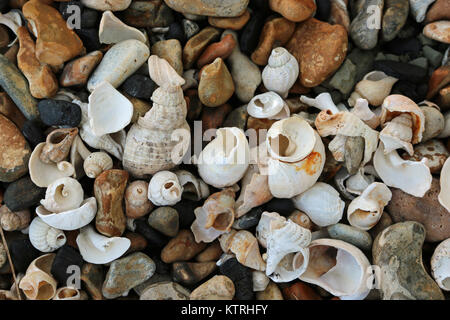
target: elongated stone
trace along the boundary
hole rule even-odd
[[[249,2],[249,0],[224,0],[220,1],[214,0],[165,0],[165,3],[171,8],[176,11],[188,14],[221,17],[234,17],[242,15],[246,9]]]

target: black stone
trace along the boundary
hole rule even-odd
[[[46,189],[38,187],[32,182],[30,177],[26,176],[9,184],[5,191],[4,196],[4,201],[7,207],[12,211],[18,211],[26,209],[32,207],[30,206],[38,205],[40,200],[44,198]]]
[[[22,129],[22,133],[29,143],[34,147],[38,144],[45,141],[46,137],[42,129],[39,124],[35,121],[32,120],[28,120],[24,122]]]
[[[416,38],[409,38],[407,39],[394,39],[394,40],[387,43],[386,43],[384,47],[386,51],[390,52],[396,55],[411,54],[418,55],[421,49],[421,45],[420,41]]]
[[[76,104],[67,101],[59,100],[45,99],[38,102],[38,108],[40,113],[40,117],[43,123],[49,126],[59,126],[76,127],[80,124],[81,118],[81,111],[80,107]]]
[[[183,198],[183,201],[179,202],[175,205],[172,207],[176,209],[179,214],[179,229],[189,229],[195,218],[194,210],[198,207],[200,207],[202,204],[196,201],[188,200],[184,200]]]
[[[234,222],[233,227],[236,229],[249,229],[256,226],[258,224],[262,214],[267,209],[263,206],[259,206],[250,210],[250,211],[238,219]]]
[[[407,63],[400,62],[388,60],[378,60],[373,63],[374,70],[384,71],[387,75],[395,77],[399,79],[411,82],[416,84],[421,82],[426,81],[427,70],[418,66]]]
[[[126,79],[121,88],[126,93],[133,97],[148,100],[151,98],[153,92],[157,87],[156,83],[150,78],[146,76],[139,74],[134,74]]]
[[[423,101],[425,97],[424,96],[422,97],[417,90],[417,86],[414,84],[410,82],[403,80],[399,80],[401,81],[396,82],[391,91],[391,94],[400,94],[406,96],[417,103]]]
[[[237,300],[250,300],[254,299],[253,285],[252,274],[252,270],[244,266],[238,262],[236,258],[230,258],[223,263],[219,267],[220,273],[226,276],[232,280],[235,286],[235,294],[234,298]]]
[[[269,5],[269,1],[267,0],[251,0],[249,3],[249,7],[255,10],[261,11],[268,12],[270,8]]]
[[[160,255],[158,252],[158,255],[149,255],[154,262],[156,267],[155,273],[162,274],[169,274],[170,272],[170,264],[165,263],[160,259]]]
[[[9,10],[7,10],[8,6],[8,2],[10,1],[6,0],[0,0],[0,11],[1,13],[5,13]]]
[[[186,36],[184,32],[183,28],[181,24],[177,22],[174,22],[169,25],[169,30],[165,35],[165,39],[178,39],[182,46],[185,44],[186,40]]]
[[[317,7],[316,12],[314,18],[315,18],[322,21],[327,22],[330,16],[331,10],[331,4],[330,0],[316,0],[316,5]]]
[[[101,47],[101,45],[99,41],[98,33],[98,29],[96,28],[85,28],[81,29],[75,29],[75,31],[79,37],[82,41],[85,47],[88,52],[99,50]]]
[[[241,51],[249,55],[254,51],[258,44],[261,31],[264,25],[265,14],[261,12],[255,12],[250,19],[243,29],[240,39],[240,47]]]
[[[81,28],[94,28],[98,27],[98,22],[99,16],[98,11],[92,9],[86,8],[82,11],[81,18]]]
[[[266,210],[267,211],[272,212],[276,212],[284,216],[290,215],[296,209],[292,200],[290,199],[283,199],[275,198],[265,204]]]
[[[83,259],[79,252],[72,247],[66,244],[57,251],[56,255],[51,268],[51,273],[58,282],[60,286],[64,286],[72,284],[67,282],[68,278],[76,274],[77,270],[68,268],[71,266],[78,266],[80,271],[83,265]]]
[[[38,257],[42,253],[35,248],[34,248],[29,239],[15,239],[8,243],[8,247],[10,252],[12,263],[14,264],[15,272],[17,273],[21,272],[24,273],[32,261]]]
[[[136,230],[134,231],[140,234],[144,237],[145,237],[148,242],[148,247],[151,249],[160,249],[164,247],[168,242],[169,241],[168,237],[167,237],[148,225],[147,221],[145,220],[135,220]]]
[[[11,282],[6,275],[0,275],[0,290],[9,290],[11,287]]]

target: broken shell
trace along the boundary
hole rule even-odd
[[[310,254],[309,263],[306,272],[300,276],[300,280],[319,286],[333,295],[338,297],[342,300],[362,300],[366,297],[370,290],[369,281],[369,277],[373,277],[370,264],[367,258],[360,249],[350,244],[340,240],[330,239],[319,239],[311,242],[309,246]]]
[[[183,190],[182,197],[183,198],[195,201],[199,201],[202,199],[207,198],[210,194],[209,188],[207,184],[202,180],[197,177],[188,171],[184,170],[178,170],[174,172],[177,176],[180,184]]]
[[[127,251],[131,244],[131,242],[128,238],[122,237],[107,237],[95,232],[92,226],[89,225],[82,228],[76,239],[77,244],[84,261],[95,264],[106,264],[122,256]]]
[[[365,171],[368,169],[369,165],[365,167],[361,167],[356,174],[349,177],[348,178],[345,184],[346,188],[347,191],[353,194],[360,195],[361,195],[364,190],[372,183],[375,181],[375,177],[372,172],[368,172],[368,174],[367,175]],[[372,167],[373,171],[375,171],[376,170]],[[349,200],[353,200],[353,197],[352,199]]]
[[[243,265],[252,269],[261,271],[265,271],[266,267],[266,264],[263,260],[260,253],[257,239],[249,231],[243,230],[237,231],[232,229],[229,233],[224,234],[220,236],[219,241],[222,249],[225,253],[230,252],[235,254],[238,261]]]
[[[262,73],[262,79],[265,87],[270,91],[276,92],[284,98],[287,97],[289,90],[294,84],[298,77],[299,73],[299,67],[297,59],[292,55],[283,47],[278,47],[273,49],[269,58],[267,64]]]
[[[45,208],[47,210],[54,213],[59,213],[65,211],[72,210],[78,208],[82,202],[84,197],[84,192],[82,187],[80,183],[75,179],[68,177],[64,177],[56,180],[49,185],[46,190],[45,199],[41,200],[40,202]]]
[[[441,170],[440,183],[440,192],[438,196],[439,203],[450,212],[450,156],[445,162]]]
[[[99,39],[100,43],[108,44],[112,44],[116,43],[130,39],[135,39],[140,41],[146,44],[146,38],[144,34],[136,28],[128,26],[115,16],[112,12],[108,10],[103,12],[99,27]]]
[[[148,198],[148,188],[149,184],[145,181],[140,180],[136,180],[129,184],[125,192],[125,199],[126,217],[134,219],[144,216],[150,212],[153,208],[153,204]]]
[[[87,300],[87,297],[86,297],[84,292],[72,287],[62,287],[57,290],[53,300]]]
[[[369,107],[368,102],[366,99],[362,99],[358,98],[353,108],[350,112],[351,112],[357,116],[362,120],[370,127],[373,129],[377,128],[380,124],[380,120],[379,116],[374,113]]]
[[[3,230],[8,231],[13,231],[25,229],[29,226],[31,218],[30,212],[28,209],[19,211],[12,212],[5,204],[0,207],[0,226]]]
[[[286,221],[285,217],[282,216],[276,212],[270,212],[264,211],[266,212],[263,212],[256,228],[256,236],[259,243],[262,247],[267,248],[267,239],[270,233],[271,229],[271,225],[273,221],[276,221],[276,225],[278,225],[282,224]]]
[[[384,183],[374,182],[365,189],[362,194],[351,202],[348,207],[347,214],[347,218],[350,224],[353,226],[366,231],[370,229],[377,224],[381,217],[384,208],[388,203],[391,200],[392,194],[389,188]]]
[[[322,182],[317,182],[314,186],[301,194],[293,198],[294,206],[299,210],[305,212],[314,223],[320,227],[324,227],[335,224],[341,220],[345,206],[345,202],[341,200],[338,192],[330,185]]]
[[[427,160],[422,158],[422,161],[411,161],[402,159],[395,150],[387,154],[384,151],[384,146],[381,141],[374,156],[373,163],[376,171],[384,183],[388,186],[398,188],[407,193],[417,197],[423,197],[426,192],[431,188],[432,176],[429,168],[426,164]]]
[[[151,178],[148,189],[148,199],[153,203],[158,206],[171,206],[175,204],[180,201],[183,192],[183,188],[180,184],[177,175],[172,172],[168,171],[159,171]]]
[[[63,128],[54,130],[47,136],[45,146],[44,146],[40,155],[40,158],[43,162],[48,163],[53,162],[57,163],[66,159],[69,154],[72,144],[74,140],[78,133],[78,128]]]
[[[409,0],[409,2],[411,14],[418,23],[420,23],[424,21],[427,10],[430,4],[434,2],[436,0]]]
[[[74,209],[69,209],[66,211],[55,213],[48,210],[43,206],[36,207],[36,213],[45,223],[54,228],[62,230],[75,230],[83,227],[90,223],[94,219],[97,212],[97,203],[95,197],[91,197],[83,201],[80,206]]]
[[[412,118],[410,114],[404,113],[399,115],[386,124],[382,131],[380,133],[380,139],[383,143],[385,147],[385,154],[395,150],[402,148],[407,151],[409,155],[413,155],[414,151],[411,143],[412,137]]]
[[[93,152],[84,160],[83,167],[86,174],[89,178],[95,178],[102,173],[102,172],[113,168],[113,162],[111,158],[107,153],[103,152]]]
[[[327,91],[316,96],[316,98],[310,98],[306,96],[302,95],[299,100],[309,106],[314,107],[320,110],[324,111],[329,110],[333,114],[335,114],[339,112],[339,110],[334,103],[331,96]]]
[[[37,257],[28,267],[24,277],[20,280],[19,287],[28,299],[33,300],[50,300],[55,296],[56,292],[57,282],[51,274],[51,269],[56,255],[52,253]]]
[[[14,9],[4,14],[0,13],[0,24],[2,24],[6,26],[13,31],[13,32],[16,36],[16,37],[12,42],[8,44],[8,48],[9,47],[13,46],[16,42],[18,38],[17,37],[18,30],[17,29],[23,25],[22,23],[21,12],[18,10],[14,10]]]
[[[248,167],[250,153],[248,141],[242,129],[235,127],[220,128],[216,132],[217,137],[205,147],[199,155],[199,159],[197,164],[200,177],[208,184],[218,188],[222,188],[230,186],[238,182],[244,175]]]
[[[380,106],[385,98],[389,95],[393,86],[399,79],[386,75],[383,71],[372,71],[365,75],[363,79],[355,85],[355,90],[347,101],[350,106],[354,106],[359,98],[367,99],[370,105],[376,106]]]
[[[450,239],[446,239],[439,244],[436,248],[431,259],[431,268],[433,276],[440,288],[446,291],[450,291]]]
[[[263,291],[265,290],[270,281],[269,276],[268,278],[264,272],[255,270],[255,271],[252,272],[253,290],[254,292],[258,292]]]
[[[74,171],[73,177],[78,179],[82,178],[85,174],[83,167],[84,160],[89,156],[91,152],[87,148],[84,144],[79,135],[77,135],[74,139],[74,140],[71,146],[70,155],[70,162],[74,168],[75,172]]]
[[[234,221],[235,215],[234,217],[235,193],[230,187],[222,191],[212,194],[204,203],[202,207],[197,208],[193,211],[197,219],[191,224],[191,229],[195,237],[195,242],[211,242],[223,234],[229,232]]]
[[[66,242],[66,237],[63,231],[52,227],[48,225],[39,217],[35,217],[31,223],[29,229],[29,236],[31,244],[37,249],[42,252],[50,252],[54,251],[63,246]]]
[[[290,117],[290,111],[288,106],[280,96],[274,92],[271,91],[257,95],[251,99],[247,106],[247,111],[249,115],[255,118],[270,119],[282,119]]]
[[[174,86],[181,86],[185,84],[185,80],[181,77],[169,63],[166,59],[160,58],[156,55],[151,55],[148,60],[149,74],[151,78],[159,87]]]

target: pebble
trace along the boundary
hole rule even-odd
[[[227,17],[208,17],[208,22],[211,26],[223,29],[240,30],[244,27],[249,20],[250,18],[250,11],[246,10],[243,14],[237,17],[225,18]]]
[[[8,242],[8,247],[13,265],[14,265],[15,272],[19,273],[20,272],[24,274],[31,262],[39,256],[41,252],[35,248],[31,243],[28,237],[24,239],[22,238],[14,239]]]
[[[121,88],[126,94],[135,98],[141,99],[150,100],[151,96],[152,96],[153,92],[157,87],[156,83],[149,77],[139,74],[135,73],[125,80],[121,87]],[[133,105],[136,110],[135,104],[132,100]],[[146,111],[144,113],[140,112],[142,117]],[[144,108],[148,110],[147,108]]]
[[[23,126],[26,120],[26,119],[8,95],[4,92],[0,92],[0,113],[7,117],[10,120],[21,130]]]
[[[379,30],[377,27],[376,15],[375,18],[373,12],[379,10],[378,12],[382,12],[384,0],[369,0],[363,2],[363,6],[356,16],[352,21],[350,27],[350,35],[355,45],[364,50],[370,50],[374,48],[377,44],[378,40],[378,34]]]
[[[231,104],[224,104],[214,108],[206,107],[202,108],[202,114],[201,118],[202,124],[202,130],[205,131],[209,129],[215,129],[223,127],[223,123],[226,116],[231,112],[232,108]]]
[[[406,39],[397,39],[386,44],[385,47],[386,51],[400,56],[401,55],[409,54],[417,56],[419,53],[422,47],[419,40],[415,38],[408,38]]]
[[[423,82],[427,74],[427,70],[417,66],[408,63],[400,62],[389,60],[376,60],[373,64],[374,70],[384,71],[387,75],[392,76],[399,79],[399,80],[403,80],[414,83],[418,83]]]
[[[347,57],[353,64],[356,68],[355,75],[355,81],[359,81],[368,73],[372,70],[372,67],[375,56],[374,52],[365,50],[362,50],[358,48],[354,48],[347,56]]]
[[[287,19],[294,22],[300,22],[306,20],[314,15],[316,11],[316,4],[314,0],[269,0],[269,5],[272,10],[280,14]]]
[[[199,28],[198,24],[193,21],[187,19],[183,19],[182,21],[182,25],[184,33],[185,36],[188,41],[189,39],[200,31],[200,26]]]
[[[350,59],[346,59],[342,65],[338,70],[333,76],[329,82],[332,87],[338,90],[345,95],[349,95],[352,91],[356,82],[356,67]]]
[[[449,84],[450,84],[450,65],[445,65],[436,69],[432,74],[429,80],[428,86],[427,99],[430,99],[434,97],[439,91],[441,89]]]
[[[296,210],[296,209],[292,200],[291,199],[287,199],[273,198],[272,200],[265,204],[265,211],[272,212],[276,212],[283,216],[287,216],[289,215]]]
[[[26,120],[23,125],[22,129],[22,133],[27,140],[33,148],[38,144],[45,141],[46,137],[37,122],[38,121],[30,120]]]
[[[149,226],[147,221],[143,220],[135,220],[136,228],[136,232],[144,236],[148,242],[148,247],[151,249],[159,250],[167,244],[168,240],[165,236],[156,230]]]
[[[246,267],[239,263],[236,258],[231,258],[223,262],[219,267],[220,273],[231,279],[234,284],[235,288],[235,299],[240,300],[253,300],[254,298],[253,286],[252,273],[252,269]]]
[[[349,13],[347,7],[347,3],[343,1],[337,0],[332,0],[331,5],[331,10],[330,15],[328,21],[331,24],[338,24],[343,26],[347,31],[348,32],[350,28],[350,20]],[[328,20],[320,19],[318,19],[325,22]]]
[[[220,35],[219,30],[212,27],[207,27],[202,29],[199,33],[190,38],[183,49],[182,56],[183,64],[185,69],[190,69],[194,64],[198,58],[202,53],[209,43],[218,39]]]
[[[200,79],[198,89],[198,94],[201,102],[208,107],[217,107],[227,102],[233,94],[235,89],[234,83],[231,75],[224,61],[220,58],[216,58],[212,63],[205,66],[201,69],[199,77]]]
[[[235,295],[235,287],[232,280],[225,276],[217,275],[202,284],[193,291],[190,296],[190,300],[232,300]]]
[[[159,282],[151,285],[143,291],[140,296],[140,300],[188,300],[191,293],[189,290],[183,287],[179,284],[174,282],[168,281],[162,281],[164,282]]]
[[[410,0],[410,8],[411,14],[418,23],[422,22],[425,18],[426,12],[429,5],[435,1],[436,0]]]
[[[169,26],[169,31],[165,34],[165,38],[168,39],[178,40],[181,45],[184,45],[187,39],[187,38],[182,25],[178,22],[172,22]],[[155,54],[153,50],[152,48],[152,53]]]
[[[283,295],[286,300],[323,300],[320,296],[316,291],[306,284],[302,282],[296,282],[290,286],[283,289]]]
[[[422,47],[423,53],[424,55],[428,60],[433,68],[435,68],[439,67],[443,58],[443,54],[438,51],[427,45]]]
[[[176,262],[172,264],[172,274],[173,280],[183,285],[189,286],[198,283],[207,277],[218,268],[215,261],[211,262]]]
[[[241,217],[235,220],[233,224],[233,228],[238,230],[242,230],[242,229],[246,230],[254,227],[258,225],[260,219],[262,214],[265,210],[264,206],[260,206],[250,210],[250,211]]]
[[[379,233],[380,233],[385,229],[391,225],[393,224],[392,218],[390,216],[386,211],[384,211],[380,219],[376,225],[371,229],[370,228],[369,232],[372,237],[372,239],[375,239]]]
[[[445,127],[445,119],[443,115],[438,108],[430,106],[424,106],[420,107],[425,117],[425,126],[424,130],[422,134],[422,138],[421,143],[423,143],[429,140],[438,136]]]
[[[182,49],[180,41],[173,39],[169,39],[171,40],[160,41],[154,44],[151,49],[152,54],[156,55],[161,58],[165,59],[173,68],[179,75],[183,75]]]
[[[54,278],[61,284],[74,284],[72,281],[68,282],[68,279],[73,275],[73,271],[77,266],[81,270],[84,262],[82,257],[79,252],[67,244],[59,248],[54,259],[51,268],[51,273]]]
[[[195,240],[194,236],[190,230],[180,230],[176,237],[171,239],[167,245],[162,249],[161,254],[161,260],[166,263],[170,263],[178,261],[187,261],[194,257],[206,247],[206,243],[202,242],[198,243]]]
[[[198,262],[204,262],[217,261],[223,253],[223,252],[218,241],[214,241],[214,242],[208,245],[208,247],[197,255],[194,259]]]
[[[192,0],[188,1],[180,0],[165,0],[165,3],[171,8],[176,11],[181,12],[184,14],[202,15],[206,16],[225,17],[234,17],[242,15],[246,9],[249,2],[249,0],[224,0],[220,1],[210,0]]]
[[[140,252],[136,252],[127,256],[127,257],[118,259],[112,262],[105,279],[102,289],[103,296],[108,299],[113,299],[121,296],[127,293],[131,289],[147,280],[154,274],[156,267],[152,259]]]
[[[86,84],[90,75],[102,59],[103,55],[101,51],[94,51],[84,56],[79,58],[78,58],[66,64],[60,77],[60,86],[66,87],[82,85]]]
[[[241,129],[245,131],[246,124],[248,116],[247,110],[247,106],[243,104],[243,106],[237,108],[233,110],[227,115],[223,124],[224,127],[236,127]]]
[[[81,109],[77,104],[61,100],[45,99],[39,101],[38,106],[41,121],[48,126],[57,126],[76,127],[80,124],[81,118]]]
[[[429,167],[432,174],[439,174],[445,161],[450,155],[445,146],[440,140],[435,139],[424,142],[422,142],[414,146],[414,152],[413,157],[406,153],[401,157],[406,160],[416,161],[420,161],[423,159],[427,159],[428,162],[427,165]]]
[[[133,292],[134,290],[140,297],[144,291],[150,286],[157,283],[162,282],[171,281],[171,276],[168,274],[164,274],[158,273],[158,267],[157,265],[156,270],[156,271],[151,278],[133,288]]]
[[[125,254],[142,251],[147,248],[147,240],[140,234],[132,232],[125,232],[124,237],[125,237],[129,239],[131,243],[129,249],[127,250]]]
[[[84,28],[82,29],[76,29],[77,34],[83,42],[83,43],[85,47],[88,52],[96,51],[101,49],[101,45],[99,39],[98,30],[95,28]]]
[[[450,21],[435,21],[437,22],[433,22],[426,25],[423,30],[423,34],[429,38],[446,44],[450,44]]]
[[[316,0],[316,4],[317,8],[314,17],[319,20],[326,22],[329,19],[331,11],[332,2],[334,2],[334,0]]]
[[[259,11],[255,11],[257,12],[252,13],[249,22],[245,26],[242,31],[240,38],[240,48],[246,55],[250,55],[254,51],[258,44],[259,40],[260,33],[264,26],[265,14]]]
[[[432,5],[427,12],[425,21],[428,23],[440,20],[450,20],[450,2],[447,0],[436,0]]]
[[[105,277],[102,265],[98,265],[89,263],[85,263],[81,270],[81,276],[80,278],[83,282],[86,289],[94,300],[103,300],[104,298],[102,292],[102,285],[104,281]]]
[[[371,236],[368,232],[364,231],[352,226],[340,223],[327,227],[327,231],[331,238],[341,240],[349,243],[365,251],[370,251],[372,247],[372,240]]]
[[[383,15],[382,26],[382,36],[384,41],[390,41],[395,38],[406,23],[408,17],[409,9],[409,0],[386,0],[384,7],[385,11]]]
[[[188,120],[197,120],[200,115],[202,111],[203,107],[203,106],[198,96],[198,91],[195,89],[189,89],[185,91],[185,98],[189,98],[187,117]]]
[[[203,52],[197,61],[197,67],[201,69],[204,65],[212,63],[216,58],[226,59],[230,56],[237,43],[235,39],[231,34],[228,34],[222,37],[220,41],[209,45]]]
[[[106,10],[115,11],[120,11],[124,10],[130,5],[131,1],[132,0],[114,0],[110,1],[102,0],[81,0],[81,3],[86,7],[100,11],[108,11]]]
[[[12,212],[24,210],[28,208],[39,204],[39,201],[44,198],[45,194],[45,188],[41,188],[35,185],[31,180],[29,176],[27,176],[13,182],[9,184],[5,191],[3,201]]]
[[[374,242],[373,249],[373,263],[381,268],[380,276],[381,276],[380,282],[383,300],[443,300],[444,296],[438,286],[426,271],[422,262],[422,248],[425,238],[425,229],[423,225],[415,221],[408,221],[401,223],[397,223],[387,228],[381,233],[377,237]]]
[[[152,0],[148,1],[132,1],[128,8],[124,11],[123,16],[123,22],[134,27],[143,28],[166,27],[170,25],[174,20],[174,16],[172,10],[161,0]]]
[[[148,224],[153,228],[167,236],[172,237],[176,236],[178,232],[179,226],[179,218],[177,210],[176,210],[171,207],[159,207],[151,212],[148,218]]]
[[[256,292],[256,300],[284,300],[282,293],[277,284],[272,281],[271,280],[263,292],[262,291]]]

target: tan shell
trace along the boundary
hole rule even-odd
[[[3,230],[8,231],[13,231],[20,230],[24,229],[29,226],[31,218],[30,212],[28,209],[19,211],[13,212],[9,210],[5,204],[0,207],[0,225]]]
[[[161,87],[172,86],[181,86],[185,84],[185,80],[181,77],[165,59],[160,58],[156,55],[151,55],[148,60],[149,74],[152,79],[157,85]]]
[[[69,177],[65,177],[56,180],[49,185],[46,191],[45,198],[39,202],[49,211],[54,213],[58,213],[79,208],[84,198],[84,192],[82,187],[80,183],[75,179]]]
[[[370,105],[376,106],[380,106],[385,98],[389,95],[393,86],[399,79],[386,75],[383,71],[372,71],[364,76],[364,77],[355,87],[355,91],[353,92],[348,100],[349,106],[354,106],[359,98],[367,99]]]
[[[54,130],[48,135],[46,139],[46,143],[41,152],[40,157],[41,160],[46,163],[54,162],[56,163],[65,160],[69,154],[72,144],[74,140],[78,133],[78,128],[69,128],[65,129],[63,128]]]
[[[57,290],[53,300],[87,300],[87,295],[85,292],[72,287],[62,287]]]
[[[56,254],[51,253],[40,256],[33,261],[28,268],[24,277],[20,280],[19,287],[28,299],[33,300],[50,300],[55,296],[56,292],[57,281],[52,276],[50,271]]]
[[[190,300],[232,300],[235,293],[235,289],[233,281],[227,277],[222,275],[217,275],[202,284],[193,291],[190,296]]]
[[[86,174],[89,178],[95,178],[102,173],[102,172],[113,168],[113,161],[111,157],[107,153],[103,152],[93,152],[84,160],[83,167]]]
[[[125,201],[126,215],[129,218],[135,219],[144,216],[150,212],[153,208],[153,204],[148,198],[148,185],[147,181],[137,180],[129,184],[125,192],[125,196],[124,197]]]
[[[412,118],[410,114],[405,113],[399,115],[386,124],[384,128],[380,133],[380,140],[384,142],[385,148],[385,153],[388,153],[392,151],[397,149],[402,148],[407,151],[409,155],[413,155],[414,151],[411,142],[413,136],[412,123]]]

